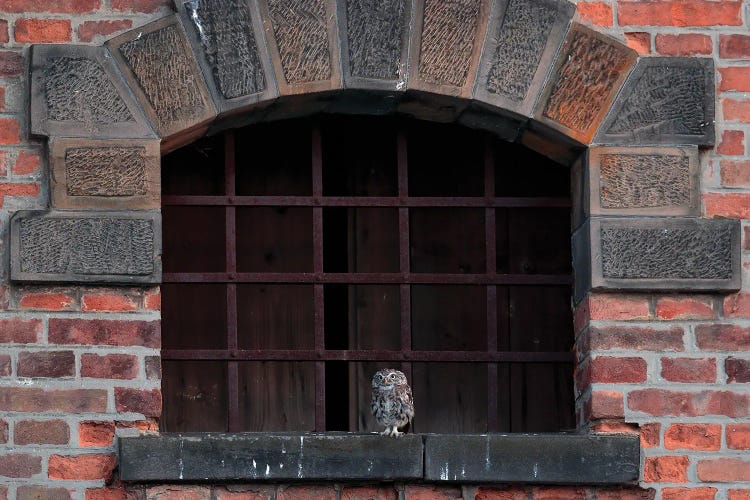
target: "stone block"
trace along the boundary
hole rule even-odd
[[[679,147],[593,147],[588,150],[588,173],[589,197],[583,200],[587,214],[598,215],[691,215],[696,216],[700,214],[700,165],[697,146]]]
[[[495,136],[503,140],[510,142],[514,142],[518,139],[522,129],[529,119],[514,113],[509,113],[504,110],[489,106],[482,102],[475,100],[464,110],[458,118],[457,122],[466,127],[490,132]]]
[[[273,434],[267,433],[212,433],[208,434],[163,434],[156,436],[122,437],[120,441],[120,478],[125,481],[191,482],[208,479],[216,481],[351,480],[376,480],[421,479],[423,467],[423,445],[421,435],[405,435],[398,439],[371,434],[328,433],[324,434],[296,433]]]
[[[580,299],[589,289],[604,291],[726,291],[739,289],[741,280],[740,243],[740,220],[683,218],[591,218],[573,234],[573,247],[575,274],[575,296]]]
[[[318,92],[341,88],[340,54],[337,21],[336,0],[301,0],[294,2],[283,0],[263,0],[258,2],[266,36],[267,43],[275,71],[280,95],[303,94]]]
[[[161,138],[166,139],[186,130],[204,125],[215,118],[216,110],[182,25],[176,15],[171,15],[135,29],[109,40],[107,46],[158,132]]]
[[[11,280],[22,282],[120,283],[155,283],[161,281],[161,231],[159,214],[154,212],[126,213],[120,212],[45,212],[19,211],[11,219]]]
[[[410,50],[409,65],[410,74],[408,84],[408,88],[449,96],[468,98],[472,96],[480,56],[485,36],[492,0],[459,0],[448,2],[441,0],[414,0],[413,31]]]
[[[406,89],[408,73],[407,67],[410,36],[410,25],[413,0],[343,0],[338,2],[338,12],[343,74],[345,87],[396,91],[402,91]]]
[[[425,435],[425,480],[440,482],[471,482],[557,484],[603,484],[632,483],[638,481],[640,456],[638,436],[618,435],[513,434],[485,434],[481,435]]]
[[[693,144],[701,146],[711,146],[715,142],[714,119],[714,105],[715,95],[713,59],[689,57],[650,57],[640,59],[634,70],[626,82],[611,111],[602,125],[596,139],[598,143],[635,145],[640,144]]]
[[[151,138],[157,137],[130,89],[119,74],[105,48],[79,45],[34,45],[32,49],[30,105],[31,131],[34,135],[62,137],[126,138]]]
[[[64,139],[52,138],[49,146],[50,158],[52,207],[63,209],[123,210],[132,209],[158,209],[160,205],[160,148],[158,140],[126,140],[116,139],[104,140]]]
[[[257,2],[246,0],[176,0],[175,4],[193,51],[203,71],[204,77],[220,115],[243,112],[261,103],[272,102],[278,94],[274,73],[267,47]]]
[[[523,127],[517,140],[517,142],[563,165],[570,166],[576,161],[585,150],[585,145],[567,135],[563,132],[551,127],[547,126],[536,120],[528,120]]]
[[[474,96],[477,100],[530,117],[533,113],[533,108],[575,11],[575,5],[565,0],[497,0],[493,5],[481,58]]]
[[[617,41],[574,22],[559,53],[556,63],[535,110],[535,116],[543,123],[564,133],[573,139],[585,144],[590,142],[608,111],[623,82],[637,59],[636,52]]]

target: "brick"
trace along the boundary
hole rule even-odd
[[[161,296],[160,289],[157,288],[152,290],[147,291],[144,298],[144,305],[145,309],[150,310],[161,310]]]
[[[641,55],[648,55],[651,51],[651,37],[650,33],[644,32],[630,32],[624,34],[627,45]]]
[[[65,293],[57,292],[43,292],[24,292],[17,303],[21,309],[40,310],[55,311],[68,310],[72,309],[75,303],[75,298]]]
[[[85,454],[83,455],[51,455],[49,459],[48,472],[49,479],[66,480],[109,480],[115,467],[115,456],[112,454]]]
[[[131,491],[120,488],[103,487],[105,488],[90,488],[85,491],[85,500],[140,500],[141,498],[140,492]]]
[[[14,175],[29,175],[35,173],[40,168],[41,159],[38,153],[21,150],[13,167],[12,171]]]
[[[711,298],[681,297],[664,297],[658,299],[656,303],[656,316],[661,319],[670,320],[705,319],[709,319],[713,318],[713,306]]]
[[[710,55],[713,51],[713,43],[710,36],[701,34],[660,34],[656,35],[655,40],[656,50],[660,55],[681,56]]]
[[[111,0],[111,9],[118,11],[128,11],[144,13],[152,13],[162,8],[169,8],[172,4],[171,0]]]
[[[0,118],[0,144],[16,144],[20,143],[20,126],[18,120],[11,118]]]
[[[750,489],[745,489],[741,490],[737,489],[728,490],[728,500],[750,500]]]
[[[718,458],[720,459],[704,460],[699,461],[697,465],[697,473],[699,480],[707,482],[725,482],[750,481],[750,460],[744,460],[737,458]]]
[[[724,324],[708,324],[704,325],[697,325],[695,329],[696,345],[703,350],[734,351],[746,351],[750,350],[750,328],[744,328],[736,325]]]
[[[721,58],[734,59],[746,59],[750,58],[750,35],[740,34],[721,34],[719,38],[719,54]]]
[[[745,151],[744,132],[739,130],[726,130],[722,132],[721,141],[717,148],[717,152],[722,155],[732,156],[733,155],[743,155]]]
[[[672,382],[695,383],[703,382],[710,383],[715,383],[717,375],[716,358],[661,358],[661,375],[664,379]]]
[[[535,500],[557,500],[561,499],[574,500],[586,500],[586,492],[583,488],[567,487],[534,487],[532,490],[532,498]]]
[[[590,316],[592,320],[637,320],[648,319],[652,316],[649,311],[649,304],[646,297],[624,295],[620,294],[616,295],[609,295],[600,294],[590,296],[589,300]]]
[[[22,485],[18,487],[16,500],[71,500],[71,494],[67,489],[60,487],[50,487],[31,485]]]
[[[161,346],[159,321],[130,321],[71,319],[51,318],[49,324],[49,342],[55,344],[113,345],[122,346],[141,346],[157,348]]]
[[[8,21],[6,20],[0,19],[0,43],[5,43],[9,42],[9,28]]]
[[[647,364],[644,359],[636,357],[616,357],[596,356],[591,363],[591,378],[592,382],[601,383],[630,383],[645,382],[647,374]]]
[[[9,437],[9,425],[7,421],[0,419],[0,444],[4,444],[8,443]]]
[[[718,90],[725,91],[750,91],[750,67],[725,67],[723,68],[718,68],[721,78]]]
[[[721,179],[722,185],[730,187],[743,187],[750,186],[750,161],[727,160],[723,160],[720,162],[721,172]]]
[[[680,327],[673,327],[666,329],[657,329],[649,327],[597,326],[589,329],[590,342],[592,350],[613,350],[617,349],[630,350],[655,350],[684,351],[684,330]]]
[[[9,355],[0,355],[0,376],[9,376],[12,374],[12,370],[11,359]]]
[[[111,354],[103,355],[84,353],[81,357],[81,376],[92,378],[127,379],[133,379],[137,377],[138,373],[138,360],[137,356],[124,354]]]
[[[750,100],[724,99],[721,101],[723,117],[727,121],[738,121],[746,123],[750,123]]]
[[[6,108],[6,100],[5,96],[6,92],[5,87],[0,86],[0,111],[4,111]],[[0,160],[0,176],[4,176],[8,174],[4,163],[5,157]]]
[[[157,389],[149,390],[145,390],[115,387],[115,405],[118,412],[130,412],[139,413],[149,417],[159,417],[161,413],[162,405],[161,391]]]
[[[528,495],[526,489],[519,487],[498,488],[486,487],[479,487],[475,496],[475,500],[528,500]]]
[[[12,478],[29,478],[37,474],[41,473],[42,469],[41,464],[41,457],[22,453],[4,453],[0,455],[0,476]]]
[[[132,26],[132,21],[128,19],[122,19],[120,20],[94,21],[86,21],[80,24],[77,29],[78,40],[82,42],[92,42],[95,38],[117,34],[122,31],[130,29]]]
[[[661,424],[657,423],[645,423],[640,426],[640,442],[642,448],[649,448],[659,446],[660,442],[660,436]]]
[[[618,7],[618,21],[621,26],[631,25],[642,26],[708,26],[721,25],[738,26],[742,25],[742,2],[737,1],[714,2],[706,0],[676,0],[672,1],[656,0],[636,2],[619,0],[617,3]]]
[[[367,486],[363,487],[344,487],[341,494],[341,500],[397,500],[398,496],[398,492],[392,487],[383,486],[379,487],[371,486]]]
[[[602,2],[579,2],[576,6],[581,22],[601,26],[613,26],[613,12],[612,7],[610,4]]]
[[[629,488],[627,489],[598,489],[596,496],[597,500],[653,500],[655,495],[654,489],[643,489]]]
[[[624,414],[624,408],[623,397],[621,393],[614,391],[602,391],[593,391],[589,399],[585,404],[585,412],[587,420],[609,419],[615,419],[622,418]]]
[[[86,294],[82,296],[82,311],[108,311],[112,312],[121,311],[133,311],[137,309],[137,305],[132,297],[115,293],[97,293],[93,294]]]
[[[9,319],[0,319],[0,343],[21,343],[25,344],[32,343],[36,343],[42,331],[43,325],[41,320],[37,319],[30,319],[13,318]]]
[[[157,486],[146,489],[146,496],[147,500],[209,500],[211,495],[210,489],[206,487],[193,485],[187,486],[181,486],[172,485],[168,486]]]
[[[115,426],[114,422],[104,421],[83,421],[78,424],[79,447],[107,447],[112,445],[115,433]]]
[[[0,0],[0,11],[16,13],[34,12],[55,13],[64,13],[77,14],[95,11],[101,8],[101,0],[57,0],[53,1],[47,0]]]
[[[67,423],[62,420],[23,420],[16,423],[14,429],[14,441],[16,445],[44,444],[67,445],[70,439],[70,431]]]
[[[721,445],[721,425],[715,424],[680,424],[671,424],[666,430],[664,438],[664,447],[671,450],[679,449],[683,449],[707,451],[715,451],[720,449]]]
[[[161,364],[161,360],[160,356],[149,356],[145,358],[145,370],[147,379],[152,380],[161,380],[162,375]]]
[[[6,51],[0,50],[0,77],[7,78],[21,76],[24,72],[25,67],[24,60],[20,52]]]
[[[689,416],[722,415],[732,417],[739,417],[750,416],[750,394],[742,394],[729,391],[707,391],[693,392],[671,391],[660,389],[642,389],[631,391],[628,395],[628,409],[656,416]]]
[[[0,176],[6,176],[8,171],[8,166],[7,151],[1,150],[0,151]]]
[[[462,500],[462,495],[460,489],[452,487],[443,487],[428,485],[407,485],[405,488],[405,500]]]
[[[0,206],[2,206],[4,196],[12,196],[35,197],[39,196],[40,188],[39,184],[33,183],[0,183]]]
[[[158,422],[154,419],[146,419],[148,420],[126,421],[116,421],[116,429],[135,429],[142,432],[149,431],[159,431]]]
[[[687,469],[690,463],[688,457],[684,456],[657,456],[655,457],[647,457],[645,463],[643,474],[644,482],[661,482],[684,483],[688,482],[687,473]]]
[[[750,382],[750,359],[734,358],[730,357],[725,360],[725,371],[727,375],[727,383],[746,383]]]
[[[664,488],[662,491],[662,500],[714,500],[717,491],[716,488],[706,487],[701,488]]]
[[[49,390],[33,387],[0,387],[0,411],[37,412],[46,412],[51,411],[63,413],[105,412],[107,407],[107,391],[102,389],[83,389]]]
[[[72,40],[72,30],[70,20],[56,19],[20,19],[15,22],[14,33],[16,42],[23,43],[45,43],[68,42]]]
[[[271,500],[274,496],[275,488],[271,487],[267,488],[257,487],[249,488],[244,486],[240,487],[234,486],[231,490],[225,487],[218,487],[213,488],[213,493],[216,499],[217,500]],[[376,499],[379,497],[366,497]],[[377,488],[373,488],[373,490],[377,490]]]
[[[726,425],[726,431],[725,429],[726,437],[727,447],[731,449],[750,450],[750,424],[738,424],[732,423]]]
[[[71,351],[42,351],[38,352],[21,352],[18,356],[17,375],[20,377],[47,377],[51,378],[66,377],[71,377],[75,375],[75,354]]]

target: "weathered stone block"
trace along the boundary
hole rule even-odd
[[[535,110],[535,115],[541,122],[559,130],[577,141],[587,144],[591,141],[599,125],[607,113],[613,100],[637,58],[637,54],[631,49],[619,42],[574,22],[560,51],[555,67]]]
[[[185,130],[200,126],[214,119],[216,112],[205,82],[186,37],[184,30],[176,15],[172,15],[158,20],[123,34],[108,41],[107,46],[162,138],[167,138]]]
[[[283,0],[265,0],[258,2],[265,29],[266,37],[276,75],[280,95],[311,93],[341,88],[340,59],[336,6],[335,0],[302,0],[294,2]]]
[[[408,88],[441,94],[471,98],[490,11],[491,0],[459,0],[448,2],[441,0],[414,0],[413,33],[410,52],[410,72]]]
[[[49,148],[50,156],[52,204],[53,208],[72,209],[120,210],[129,209],[158,209],[160,205],[160,154],[159,141],[60,139],[51,139]]]
[[[575,5],[565,0],[499,0],[493,5],[481,58],[475,91],[476,99],[525,116],[532,116],[534,104],[540,92],[575,10]]]
[[[338,9],[342,63],[344,80],[346,88],[362,88],[398,91],[405,90],[408,76],[407,65],[412,6],[413,0],[344,0],[338,2]]]
[[[715,96],[713,59],[703,58],[650,57],[640,59],[634,70],[626,82],[611,111],[602,125],[596,139],[599,143],[626,144],[692,144],[707,146],[714,145],[714,102]]]
[[[125,437],[120,439],[120,478],[125,481],[167,481],[172,482],[206,480],[290,480],[367,480],[422,479],[423,447],[421,436],[409,435],[396,439],[370,434],[353,435],[343,433],[309,434],[212,433],[208,434],[164,434],[157,436]]]
[[[46,136],[111,138],[122,137],[147,138],[156,136],[131,91],[118,73],[105,48],[89,46],[59,45],[34,45],[32,51],[31,76],[31,134]]]
[[[271,102],[278,94],[273,69],[267,47],[257,2],[244,0],[175,0],[175,5],[186,29],[189,41],[204,73],[205,80],[220,114],[242,112],[260,102]]]
[[[94,215],[90,212],[40,212],[22,211],[16,213],[11,222],[11,280],[26,282],[91,282],[114,283],[151,283],[161,281],[161,239],[160,220],[157,213],[133,213],[101,212]]]
[[[586,213],[596,215],[700,215],[700,167],[697,147],[685,147],[642,147],[638,148],[622,147],[593,147],[588,150],[588,176],[590,188],[589,197],[582,201],[587,204]]]
[[[640,448],[637,436],[616,435],[512,434],[487,434],[483,435],[425,435],[425,481],[557,484],[595,484],[628,483],[637,481],[640,461]]]
[[[623,290],[666,291],[681,290],[722,291],[739,289],[741,280],[740,255],[740,221],[734,220],[679,218],[592,218],[574,233],[573,245],[576,285],[575,295],[579,298],[585,294],[589,285],[593,290]]]

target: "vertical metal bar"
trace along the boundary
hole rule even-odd
[[[229,361],[227,371],[228,409],[228,431],[233,432],[242,431],[239,416],[239,367],[237,361]],[[237,314],[237,285],[229,282],[226,286],[227,339],[227,349],[231,352],[235,352],[238,347]],[[236,245],[236,210],[234,206],[225,206],[226,254],[226,269],[230,277],[234,276],[237,270]],[[231,199],[235,194],[235,138],[233,130],[225,133],[225,194]]]
[[[325,409],[326,405],[325,376],[325,361],[316,361],[315,366],[315,430],[321,432],[326,430]],[[313,199],[315,205],[319,204],[322,196],[322,140],[319,126],[315,125],[312,130],[312,167]],[[321,280],[324,269],[323,252],[323,208],[316,205],[313,209],[313,269],[317,281]],[[324,313],[324,285],[319,282],[314,285],[314,338],[315,348],[321,358],[325,350]]]
[[[487,417],[488,432],[498,432],[498,363],[489,363],[487,367],[488,412]],[[494,208],[485,208],[485,223],[486,273],[491,276],[496,274],[497,270],[496,255],[496,216]],[[496,352],[498,348],[497,303],[497,286],[491,285],[486,288],[487,296],[487,351]],[[490,205],[495,193],[495,181],[494,156],[492,146],[492,141],[488,138],[485,143],[484,160],[484,192],[486,200]]]
[[[408,278],[410,271],[410,247],[409,210],[406,205],[408,197],[408,148],[406,132],[402,129],[397,133],[397,171],[398,193],[400,201],[399,214],[399,270],[404,280]],[[407,284],[400,284],[400,346],[402,352],[409,352],[412,348],[411,319],[411,287]],[[400,367],[410,381],[412,379],[412,363],[403,362]]]

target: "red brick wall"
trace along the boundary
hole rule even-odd
[[[114,471],[115,433],[154,430],[161,406],[159,372],[159,294],[156,288],[10,287],[7,276],[8,219],[16,210],[48,207],[47,168],[42,142],[28,139],[26,71],[29,43],[62,42],[100,44],[105,38],[143,24],[170,11],[171,0],[0,0],[0,344],[0,497],[102,499],[138,498],[114,486],[104,487]],[[572,488],[441,488],[406,486],[404,496],[413,499],[467,498],[488,499],[553,498],[646,498],[653,494],[664,499],[749,499],[750,491],[750,291],[726,297],[701,295],[593,295],[575,310],[580,366],[576,379],[580,427],[602,432],[639,432],[643,448],[642,485],[654,491]],[[644,55],[711,56],[717,67],[717,148],[701,152],[704,216],[750,219],[750,159],[747,136],[750,127],[750,36],[747,5],[741,1],[672,0],[578,2],[579,19],[625,41]],[[337,498],[396,498],[402,487],[374,489],[332,486],[243,488],[173,487],[148,488],[148,498],[171,499],[202,498]],[[750,281],[743,279],[743,288],[750,290]]]

